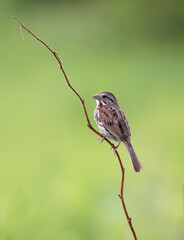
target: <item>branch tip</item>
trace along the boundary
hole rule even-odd
[[[21,35],[23,40],[24,40],[23,29],[21,24],[20,29]]]

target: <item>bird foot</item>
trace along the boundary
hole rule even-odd
[[[113,149],[113,153],[115,156],[116,152],[116,151],[120,144],[120,142],[115,146],[110,148],[110,150]]]
[[[101,143],[103,142],[106,137],[104,135],[101,140],[101,138],[100,135],[98,138],[98,142]]]

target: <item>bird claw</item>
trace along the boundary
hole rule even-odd
[[[116,153],[116,147],[115,149],[112,145],[110,149],[111,151],[113,148],[113,155],[117,154]]]

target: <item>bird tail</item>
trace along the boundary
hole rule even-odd
[[[128,152],[132,163],[135,171],[138,172],[142,169],[140,168],[142,168],[140,163],[132,146],[131,143],[126,141],[127,142],[124,142],[126,148]]]

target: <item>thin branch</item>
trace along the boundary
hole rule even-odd
[[[85,104],[84,100],[76,90],[72,86],[69,81],[67,76],[62,65],[61,59],[60,58],[58,54],[54,51],[43,41],[28,29],[15,17],[12,17],[12,19],[16,20],[20,25],[21,35],[24,36],[22,32],[22,29],[24,29],[35,38],[45,46],[54,56],[59,64],[61,70],[63,74],[68,85],[71,89],[77,96],[81,102],[84,112],[87,123],[87,125],[92,131],[98,135],[98,136],[103,137],[103,135],[95,129],[93,127],[90,122]],[[104,140],[112,147],[115,152],[119,162],[121,170],[122,176],[121,181],[120,194],[117,195],[120,197],[125,214],[130,228],[132,232],[134,239],[135,240],[137,240],[136,234],[133,226],[131,218],[129,216],[125,203],[124,199],[123,190],[124,184],[125,170],[122,163],[120,156],[114,144],[111,142],[106,138]]]

